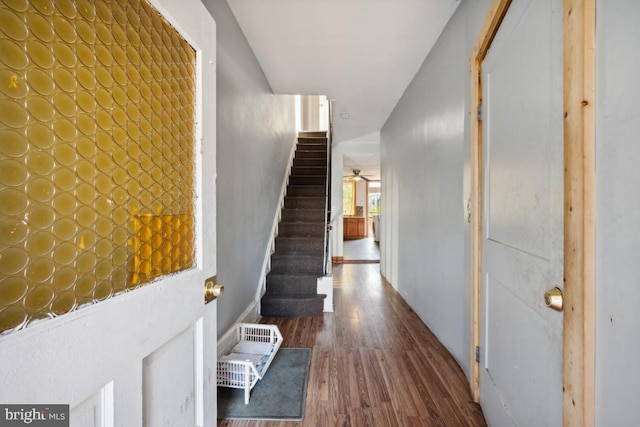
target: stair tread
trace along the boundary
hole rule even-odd
[[[282,224],[295,224],[295,226],[299,226],[303,224],[311,224],[315,225],[320,224],[324,224],[326,219],[322,218],[317,220],[301,219],[298,220],[294,219],[289,219],[283,220],[279,223]]]
[[[297,253],[304,253],[323,254],[324,246],[324,234],[318,234],[313,236],[291,235],[278,235],[275,240],[275,250],[274,254]]]
[[[310,254],[318,256],[324,256],[323,252],[322,241],[320,241],[318,247],[296,248],[283,248],[273,253],[297,255]],[[303,274],[305,273],[297,271],[296,274]],[[276,274],[280,274],[282,273],[277,273],[273,272]],[[309,243],[302,243],[305,244],[311,244]]]
[[[326,167],[327,163],[327,159],[325,155],[325,157],[315,157],[317,158],[309,157],[295,157],[293,167],[317,166]]]
[[[320,258],[316,255],[314,254],[300,253],[299,254],[289,253],[279,254],[276,252],[271,255],[272,258],[282,259],[289,258],[305,258],[316,259]],[[318,260],[322,262],[322,259]]]
[[[292,169],[292,174],[318,175],[322,176],[323,175],[327,175],[325,166],[294,166]],[[310,172],[315,172],[313,173],[308,173]]]
[[[323,237],[313,236],[309,236],[289,235],[285,235],[283,236],[279,235],[275,237],[277,238],[276,239],[299,240],[322,240]]]
[[[275,294],[265,293],[262,298],[262,300],[301,300],[306,299],[310,300],[323,299],[327,298],[325,294],[282,294]]]
[[[280,223],[283,224],[294,224],[299,225],[302,223],[315,224],[322,223],[326,222],[325,221],[324,215],[322,218],[312,219],[314,218],[301,218],[297,219],[287,218],[281,220]],[[324,212],[323,210],[315,209],[310,209],[310,211],[319,211]],[[306,210],[302,209],[301,209],[297,211],[299,212],[303,212]],[[310,212],[313,213],[315,212]]]
[[[315,280],[319,277],[314,274],[309,274],[299,273],[297,272],[293,274],[281,273],[269,273],[269,276],[274,277],[285,277],[293,279],[307,279],[311,277]]]

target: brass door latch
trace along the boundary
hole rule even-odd
[[[224,286],[217,283],[217,276],[213,276],[205,280],[204,287],[204,296],[205,304],[207,304],[219,297],[224,293]]]
[[[563,294],[561,289],[555,286],[554,288],[547,290],[544,295],[544,298],[546,306],[554,310],[559,311],[563,311]]]

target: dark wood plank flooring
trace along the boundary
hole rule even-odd
[[[238,427],[335,426],[408,426],[439,426],[443,427],[486,426],[484,418],[478,405],[472,402],[467,381],[460,367],[450,354],[390,285],[381,279],[378,264],[346,264],[333,267],[335,312],[311,318],[263,318],[262,323],[278,324],[284,338],[283,347],[311,347],[312,353],[305,416],[303,422],[245,421],[218,420],[218,426]]]

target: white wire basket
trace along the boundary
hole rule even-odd
[[[217,386],[244,389],[244,403],[248,405],[251,391],[259,379],[263,377],[274,358],[283,340],[282,336],[276,325],[239,323],[229,330],[220,340],[222,344],[221,352],[218,356],[217,369]]]

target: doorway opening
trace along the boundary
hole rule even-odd
[[[355,178],[351,177],[343,180],[343,263],[380,263],[379,237],[380,221],[380,205],[381,185],[380,181],[371,181],[363,179],[356,174]]]

